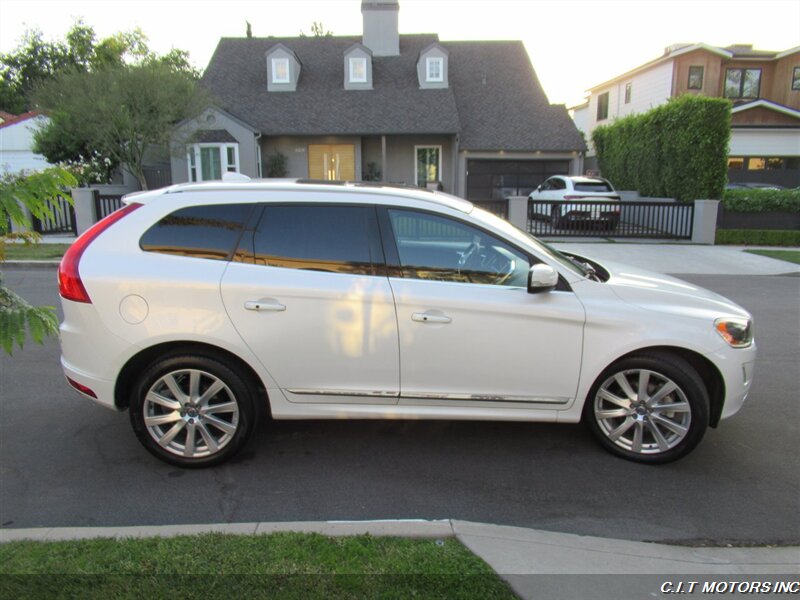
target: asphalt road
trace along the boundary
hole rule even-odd
[[[678,463],[657,467],[639,466],[604,453],[581,425],[459,422],[278,422],[265,424],[235,462],[211,470],[185,471],[160,463],[141,448],[131,431],[127,414],[118,414],[85,401],[65,385],[58,365],[58,343],[30,344],[10,358],[0,355],[0,526],[8,528],[47,526],[95,526],[229,522],[419,518],[450,518],[635,540],[770,543],[800,542],[800,470],[797,447],[800,431],[800,276],[700,276],[685,277],[734,299],[754,312],[760,353],[751,397],[739,414],[708,433],[694,453]],[[58,305],[54,270],[5,270],[5,281],[33,303]]]

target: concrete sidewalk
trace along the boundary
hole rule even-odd
[[[454,537],[487,563],[523,598],[585,598],[619,600],[625,598],[662,597],[661,587],[666,581],[693,580],[738,580],[755,577],[761,580],[779,580],[796,581],[800,570],[800,547],[698,548],[601,538],[455,520],[388,520],[384,521],[354,521],[247,523],[121,527],[14,529],[0,529],[0,543],[21,540],[55,541],[94,538],[130,538],[193,535],[211,532],[233,534],[265,534],[283,531],[312,532],[330,536],[362,535],[411,537],[440,539]]]
[[[800,273],[800,265],[784,261],[745,252],[746,249],[760,249],[760,247],[738,246],[714,246],[682,244],[626,243],[592,242],[573,242],[559,241],[550,243],[559,250],[568,253],[573,253],[602,262],[609,261],[623,263],[661,273],[680,274],[757,275],[779,275],[793,273]],[[799,248],[775,247],[762,249],[781,250],[800,250]]]

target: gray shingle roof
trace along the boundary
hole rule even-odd
[[[419,89],[416,65],[421,50],[438,40],[437,35],[401,35],[399,57],[373,57],[373,90],[345,90],[343,83],[343,51],[361,40],[360,36],[288,38],[222,38],[201,81],[220,107],[267,135],[329,135],[460,134],[460,147],[469,150],[584,150],[584,143],[563,107],[549,106],[521,42],[449,42],[441,44],[449,51],[450,87],[442,90]],[[266,52],[278,42],[294,51],[303,66],[296,92],[267,92]]]
[[[454,93],[462,129],[460,133],[460,147],[467,150],[546,151],[584,151],[586,145],[563,105],[551,105],[538,80],[522,42],[516,41],[498,41],[494,42],[443,42],[449,52],[450,83]]]

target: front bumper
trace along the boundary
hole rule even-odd
[[[741,349],[727,347],[708,355],[709,359],[718,367],[723,378],[725,386],[724,401],[720,418],[725,419],[734,415],[741,409],[749,394],[752,384],[757,350],[754,342],[750,347]]]

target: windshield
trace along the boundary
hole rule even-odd
[[[527,246],[534,246],[537,252],[557,262],[579,276],[586,277],[590,274],[589,270],[579,263],[572,260],[558,250],[536,238],[528,233],[521,230],[507,221],[483,209],[475,207],[471,213],[472,216],[479,220],[484,222],[501,231],[509,238]]]

